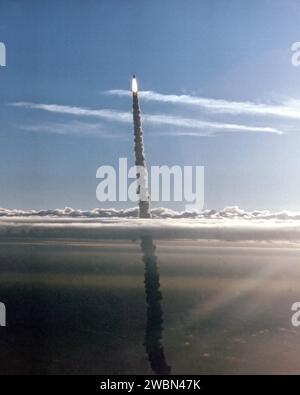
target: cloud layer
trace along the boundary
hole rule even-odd
[[[300,212],[285,211],[271,212],[267,210],[244,211],[237,206],[230,206],[218,211],[213,209],[200,211],[195,209],[191,211],[183,211],[179,212],[166,208],[153,208],[151,212],[153,219],[188,219],[223,220],[227,219],[234,220],[243,220],[248,221],[255,220],[259,221],[263,220],[296,221],[300,220]],[[138,207],[125,209],[103,208],[97,208],[90,210],[85,210],[75,209],[68,207],[61,209],[33,210],[23,210],[0,208],[0,218],[18,218],[34,217],[65,218],[138,218]]]
[[[220,211],[210,210],[187,212],[177,212],[164,208],[152,209],[153,218],[144,220],[137,218],[138,208],[120,210],[110,209],[78,210],[70,208],[52,210],[28,211],[4,209],[0,209],[0,239],[4,240],[8,238],[22,237],[34,239],[53,238],[102,239],[135,239],[149,233],[154,239],[196,239],[234,241],[269,241],[300,242],[300,213],[294,213],[285,211],[274,213],[267,211],[257,211],[247,212],[235,207],[228,207]]]

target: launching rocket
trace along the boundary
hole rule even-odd
[[[139,196],[139,218],[150,218],[150,208],[148,186],[148,176],[144,150],[143,133],[141,122],[141,114],[139,106],[138,91],[138,86],[136,77],[133,74],[132,83],[132,89],[133,111],[134,135],[135,164],[137,167],[137,181],[138,187],[137,192]]]

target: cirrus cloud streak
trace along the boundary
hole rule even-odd
[[[220,99],[215,99],[195,96],[187,95],[163,94],[155,91],[142,91],[138,93],[140,97],[147,101],[152,101],[164,103],[180,104],[184,105],[197,106],[216,113],[239,115],[271,116],[288,118],[300,120],[300,100],[288,100],[279,104],[274,104],[258,103],[246,101],[232,101]],[[109,95],[126,96],[130,96],[131,92],[124,90],[117,89],[104,92]]]
[[[165,125],[189,129],[205,130],[209,133],[222,132],[242,132],[283,134],[283,132],[274,127],[264,126],[255,126],[243,124],[220,122],[206,121],[195,118],[189,118],[165,114],[144,114],[143,119],[145,123],[155,125]],[[123,112],[110,109],[92,109],[81,107],[64,105],[23,102],[9,103],[13,106],[30,109],[47,111],[53,113],[87,117],[95,117],[107,121],[112,121],[126,123],[132,123],[132,114],[129,112]],[[192,135],[188,130],[182,130],[176,134],[179,135]]]

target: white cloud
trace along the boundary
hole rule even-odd
[[[300,226],[300,212],[285,211],[273,212],[266,210],[245,211],[236,206],[231,206],[218,211],[213,209],[200,211],[195,209],[191,211],[183,211],[179,212],[166,208],[153,208],[151,211],[153,218],[162,219],[180,219],[182,218],[210,220],[240,220],[249,221],[253,220],[262,221],[272,220],[285,221],[299,221]],[[124,209],[104,208],[97,208],[89,210],[74,209],[70,207],[66,207],[63,209],[29,210],[23,210],[0,208],[0,218],[11,217],[18,218],[32,217],[67,218],[136,218],[138,215],[138,207]]]
[[[108,138],[119,137],[114,133],[109,133],[108,129],[100,123],[90,123],[74,121],[75,122],[62,123],[50,122],[37,124],[27,125],[16,125],[14,126],[24,131],[37,132],[37,133],[42,132],[57,134],[62,135],[90,135]]]
[[[200,97],[187,95],[164,94],[152,91],[139,91],[139,96],[145,100],[150,101],[198,106],[210,111],[217,113],[237,115],[273,116],[294,119],[300,119],[300,100],[288,100],[279,104],[269,104],[263,103],[230,101],[226,100]],[[120,96],[129,96],[131,91],[122,90],[110,90],[105,93]]]
[[[94,117],[103,119],[116,121],[123,122],[132,122],[132,115],[129,113],[106,109],[99,109],[97,110],[72,106],[52,104],[41,104],[25,102],[17,102],[15,103],[10,103],[10,105],[17,107],[23,107],[29,109],[37,109],[55,113],[66,114],[70,115],[83,116]]]
[[[282,134],[283,132],[275,128],[267,126],[254,126],[242,124],[218,122],[204,121],[194,118],[188,118],[170,115],[160,114],[155,115],[151,114],[143,114],[143,119],[145,123],[156,125],[166,125],[183,128],[192,129],[203,130],[209,133],[220,132],[242,132],[269,133]],[[79,116],[97,117],[109,121],[114,121],[126,123],[132,123],[132,114],[129,112],[123,112],[107,109],[91,109],[71,106],[52,104],[39,104],[23,102],[18,102],[9,104],[18,107],[22,107],[30,109],[37,109],[55,113]],[[182,130],[175,135],[191,135],[190,131]],[[192,134],[197,136],[197,133]]]
[[[269,241],[300,242],[300,212],[294,213],[285,211],[274,213],[267,211],[257,211],[247,212],[235,207],[228,207],[220,211],[211,210],[187,212],[177,212],[164,208],[152,209],[153,219],[137,219],[138,208],[120,210],[110,209],[78,210],[70,208],[52,210],[28,211],[4,209],[0,209],[0,237],[67,238],[90,239],[98,238],[136,239],[145,234],[149,234],[155,239],[192,239],[238,241]]]

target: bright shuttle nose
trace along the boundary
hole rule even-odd
[[[132,82],[132,93],[137,93],[138,91],[138,87],[137,80],[135,76],[136,75],[133,75]]]

